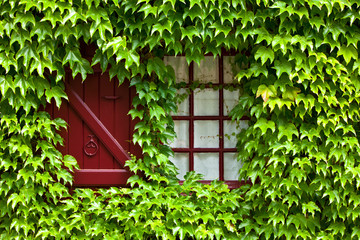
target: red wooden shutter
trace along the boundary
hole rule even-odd
[[[71,78],[71,73],[68,73],[66,80],[66,91],[69,98],[69,102],[63,104],[59,110],[54,104],[48,109],[54,118],[59,117],[63,118],[68,124],[68,131],[60,132],[65,141],[65,146],[58,149],[64,154],[69,154],[73,156],[77,159],[80,169],[75,172],[75,186],[93,187],[98,186],[116,186],[125,185],[128,178],[132,175],[128,170],[124,168],[125,161],[129,159],[129,152],[133,153],[136,151],[130,141],[133,127],[130,116],[128,114],[130,107],[132,95],[127,82],[118,87],[118,82],[114,80],[110,82],[108,73],[102,73],[99,68],[83,82],[78,77],[74,79]]]

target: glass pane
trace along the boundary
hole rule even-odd
[[[177,92],[179,95],[179,101],[181,101],[177,103],[178,110],[177,114],[171,113],[171,115],[176,116],[189,116],[189,96],[186,89],[178,89]]]
[[[170,157],[169,159],[171,160],[178,169],[178,173],[177,177],[181,180],[184,180],[184,176],[189,170],[189,154],[187,153],[174,153],[174,157]]]
[[[194,67],[194,81],[198,81],[202,83],[219,83],[219,60],[217,56],[214,60],[214,56],[205,56],[203,60],[200,62],[200,66],[198,66],[195,62]]]
[[[189,121],[183,120],[174,120],[174,129],[177,135],[177,138],[169,145],[173,148],[188,148],[189,146]]]
[[[194,115],[197,116],[218,116],[219,114],[219,92],[220,91],[207,88],[203,90],[197,89],[194,92]]]
[[[238,66],[236,65],[235,64],[235,56],[224,56],[223,59],[223,73],[224,83],[233,83],[238,81],[235,78],[236,75],[239,71],[240,70]]]
[[[236,146],[237,141],[236,136],[240,131],[241,129],[245,129],[248,128],[248,122],[247,120],[243,120],[235,122],[230,120],[226,120],[223,122],[224,132],[224,148],[235,148]]]
[[[172,56],[164,56],[164,61],[165,65],[170,65],[174,68],[176,80],[177,83],[182,82],[190,83],[189,82],[189,68],[185,57],[183,56],[176,56],[178,57]]]
[[[214,180],[219,178],[219,153],[194,153],[194,170],[198,173],[200,173],[204,175],[204,180]]]
[[[233,109],[238,102],[239,100],[239,90],[236,90],[232,91],[224,89],[223,92],[223,99],[224,97],[223,106],[223,112],[224,116],[228,116],[229,112]]]
[[[238,161],[237,160],[237,153],[224,153],[224,180],[238,180],[239,178],[239,171],[242,166],[242,163]]]
[[[215,120],[197,120],[195,121],[194,122],[194,147],[197,148],[219,148],[219,121]]]

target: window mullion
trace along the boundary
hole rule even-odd
[[[189,113],[190,117],[189,122],[189,165],[189,171],[193,171],[194,169],[194,156],[193,152],[194,144],[194,123],[193,119],[194,113],[194,95],[192,90],[189,97]],[[193,74],[194,70],[193,62],[191,62],[189,68],[189,81],[190,85],[192,83],[194,78]]]
[[[222,149],[224,148],[224,141],[223,122],[223,96],[223,59],[222,55],[219,59],[219,83],[221,87],[219,89],[219,100],[218,98],[219,104],[219,114],[220,118],[219,123],[219,145],[219,180],[222,181],[224,180],[224,158]]]

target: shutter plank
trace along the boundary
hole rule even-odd
[[[126,160],[131,159],[127,153],[118,142],[111,134],[104,125],[99,119],[92,111],[89,107],[79,96],[74,90],[73,91],[69,85],[70,84],[66,84],[66,90],[69,100],[69,104],[76,110],[79,115],[104,145],[114,157],[121,166],[124,166]]]

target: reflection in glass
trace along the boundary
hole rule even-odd
[[[194,92],[194,115],[197,116],[218,116],[219,114],[219,91],[211,89],[203,89],[205,90],[196,89]]]
[[[197,148],[218,148],[219,146],[219,121],[215,120],[198,120],[194,121],[194,147]]]
[[[170,142],[170,146],[173,148],[188,148],[189,146],[189,121],[185,120],[174,120],[174,129],[176,133],[177,136],[171,144]]]
[[[228,116],[229,112],[233,109],[238,102],[239,100],[239,90],[236,90],[232,91],[224,89],[223,92],[223,112],[224,116]]]
[[[239,176],[239,171],[242,166],[242,163],[238,161],[237,160],[237,153],[224,153],[224,180],[238,180]]]
[[[176,80],[177,83],[184,82],[189,83],[189,67],[187,63],[186,58],[183,56],[164,56],[164,61],[165,65],[170,65],[174,68]]]
[[[183,89],[178,89],[177,91],[180,96],[181,100],[180,98],[181,101],[177,103],[178,111],[176,115],[177,116],[189,116],[189,95],[187,94],[187,90],[182,88]],[[174,116],[176,116],[173,113],[171,114]],[[184,97],[185,95],[185,99]]]
[[[195,62],[194,67],[194,81],[198,81],[202,83],[219,83],[219,59],[217,56],[214,60],[214,56],[205,56],[203,60],[200,62],[200,66],[198,66]]]
[[[189,170],[189,154],[187,153],[174,153],[174,157],[169,157],[169,160],[174,163],[174,164],[178,169],[178,173],[177,177],[181,180],[184,180],[184,176]]]
[[[236,78],[235,80],[236,75],[239,71],[240,70],[238,66],[236,65],[235,64],[235,56],[224,56],[223,59],[223,77],[224,83],[236,83]]]
[[[219,153],[194,153],[194,170],[198,173],[200,173],[204,175],[204,180],[214,180],[219,178]]]
[[[237,134],[242,130],[240,129],[244,129],[248,128],[248,121],[246,120],[242,120],[234,122],[234,121],[229,120],[225,120],[223,123],[224,131],[224,148],[235,148],[237,143],[236,134]]]

